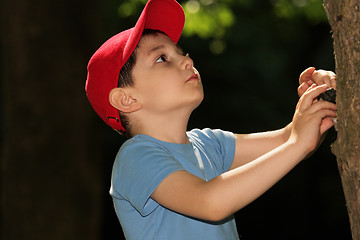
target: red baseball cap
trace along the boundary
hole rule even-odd
[[[118,80],[120,71],[135,49],[140,39],[144,29],[149,29],[162,31],[166,34],[177,44],[184,26],[185,18],[184,12],[180,4],[174,0],[149,0],[142,12],[136,24],[133,28],[121,32],[107,40],[94,54],[91,58],[88,64],[88,72],[85,89],[89,101],[95,111],[108,125],[114,129],[119,130],[124,132],[125,130],[120,121],[119,111],[110,104],[109,99],[109,94],[112,89],[118,87]]]

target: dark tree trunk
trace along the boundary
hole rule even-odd
[[[1,192],[0,211],[1,217],[0,228],[1,232],[0,239],[6,240],[73,239],[99,239],[102,199],[101,167],[98,134],[95,130],[96,118],[85,97],[84,86],[86,75],[86,65],[94,48],[95,33],[99,33],[100,12],[98,4],[102,1],[68,0],[55,1],[43,0],[1,0],[0,6],[1,36],[1,73],[0,77],[1,83],[1,151],[0,166]]]
[[[353,239],[360,240],[360,128],[360,32],[360,0],[324,0],[324,5],[333,33],[337,80],[337,96],[338,122],[337,126],[338,138],[333,145],[333,152],[337,157],[338,165],[341,177],[347,205]]]

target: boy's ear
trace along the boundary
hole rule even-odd
[[[125,113],[129,113],[137,111],[141,109],[142,108],[142,104],[130,95],[129,91],[126,90],[128,89],[122,88],[115,88],[110,91],[109,96],[109,100],[111,105],[120,111]]]

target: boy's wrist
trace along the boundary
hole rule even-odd
[[[290,136],[288,140],[284,143],[285,147],[291,151],[292,151],[294,156],[298,156],[300,161],[301,161],[307,157],[313,150],[310,149],[302,144],[294,137]]]
[[[292,122],[291,122],[286,126],[284,128],[283,138],[284,142],[288,141],[292,131]]]

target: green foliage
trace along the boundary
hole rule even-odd
[[[273,8],[275,13],[279,18],[290,19],[304,17],[310,22],[317,24],[316,23],[327,21],[326,15],[323,8],[321,0],[273,0]]]
[[[120,18],[126,18],[134,15],[138,15],[140,9],[142,9],[145,5],[147,1],[148,0],[125,0],[127,1],[122,1],[118,8],[118,13]]]
[[[288,21],[305,20],[314,25],[327,21],[322,5],[322,0],[267,0],[269,1],[259,0],[186,0],[180,2],[185,11],[186,19],[183,35],[186,38],[196,36],[202,39],[209,39],[208,44],[208,48],[214,55],[221,54],[227,49],[227,34],[234,30],[235,24],[239,17],[235,11],[242,8],[248,12],[258,12],[265,8],[270,9],[266,12],[273,14],[276,18]],[[118,6],[118,14],[121,19],[133,18],[139,14],[147,0],[125,0]]]
[[[186,22],[184,30],[184,36],[188,36],[197,35],[202,38],[219,38],[223,37],[227,29],[228,29],[233,25],[235,18],[234,14],[228,5],[221,3],[215,3],[211,0],[205,0],[199,1],[195,0],[191,0],[183,4],[185,12],[186,18]]]
[[[196,35],[204,39],[211,38],[209,45],[210,50],[215,54],[223,53],[226,48],[226,44],[224,40],[225,33],[233,26],[235,20],[235,16],[229,5],[225,3],[216,2],[213,0],[191,0],[184,3],[183,5],[186,16],[186,21],[184,29],[184,36],[188,37]]]
[[[225,1],[215,0],[190,0],[182,3],[186,14],[186,22],[184,30],[184,36],[187,37],[195,35],[199,36],[201,38],[208,38],[213,39],[209,45],[211,51],[215,54],[219,54],[224,52],[226,48],[226,42],[224,38],[227,32],[233,30],[234,23],[237,19],[237,16],[233,9],[240,6],[241,7],[246,8],[250,11],[256,11],[260,4],[256,1],[246,0],[229,0]],[[323,9],[321,0],[271,0],[270,3],[271,10],[277,18],[287,20],[305,19],[314,24],[327,21],[326,16]]]

